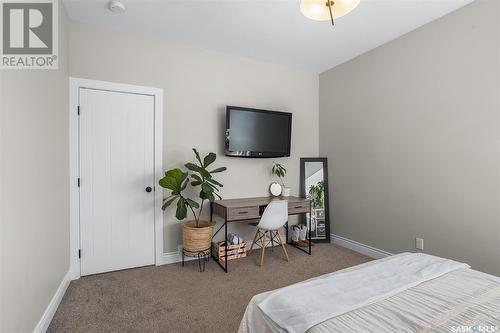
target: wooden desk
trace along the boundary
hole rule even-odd
[[[227,224],[231,222],[246,221],[255,219],[259,219],[267,205],[274,200],[288,200],[288,214],[293,215],[311,213],[311,204],[309,199],[290,196],[288,197],[262,197],[246,198],[219,200],[211,203],[210,208],[210,220],[213,221],[214,214],[224,219],[223,225],[213,234],[214,238],[224,227],[225,241],[227,245]],[[226,248],[226,257],[223,266],[217,258],[216,262],[228,273],[227,258],[227,246]],[[302,248],[290,243],[289,244],[311,255],[311,244],[309,240],[309,247],[307,251]],[[288,221],[285,226],[287,243],[288,241]],[[311,230],[309,229],[306,239],[311,240]],[[211,256],[215,258],[213,252]]]

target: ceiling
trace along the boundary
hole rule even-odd
[[[299,9],[299,0],[122,0],[128,9],[123,13],[115,13],[107,10],[108,0],[63,0],[69,16],[74,20],[118,30],[137,32],[158,36],[167,40],[269,62],[282,64],[318,73],[325,71],[421,26],[469,3],[474,0],[362,0],[359,6],[349,14],[336,20],[335,28],[327,21],[313,21],[303,16]]]

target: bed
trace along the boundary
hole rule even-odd
[[[293,333],[306,332],[313,333],[336,332],[376,333],[391,332],[500,332],[500,278],[471,269],[468,265],[450,260],[419,253],[403,253],[318,277],[286,287],[257,295],[252,298],[247,307],[239,328],[239,333]]]

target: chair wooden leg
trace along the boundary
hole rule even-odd
[[[248,255],[252,252],[254,244],[255,244],[258,234],[259,236],[259,231],[261,231],[257,228],[255,235],[250,248],[248,252]]]
[[[273,233],[275,231],[270,231],[270,236],[271,240],[270,238],[272,252],[274,252],[274,237],[275,237]]]
[[[266,237],[267,231],[264,231],[262,241],[261,257],[260,262],[260,266],[262,266],[264,261],[265,252],[266,244]]]
[[[289,259],[288,254],[286,249],[286,245],[283,242],[279,234],[279,232],[277,232],[277,236],[282,247],[285,255],[286,261],[289,262]]]

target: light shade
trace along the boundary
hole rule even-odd
[[[311,19],[323,21],[324,20],[329,20],[331,19],[328,5],[328,1],[332,2],[331,3],[333,18],[336,19],[340,17],[345,15],[354,9],[360,2],[360,0],[301,0],[300,3],[300,8],[303,15]]]

